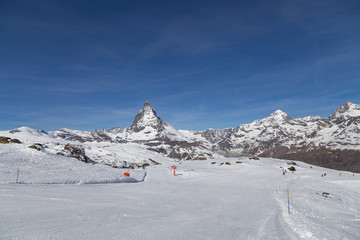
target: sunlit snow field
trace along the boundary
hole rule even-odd
[[[161,164],[143,169],[130,170],[131,182],[122,174],[128,170],[88,164],[63,157],[58,157],[36,161],[37,152],[32,151],[28,162],[24,159],[14,159],[10,152],[1,156],[0,168],[0,239],[360,239],[360,175],[347,172],[342,172],[326,169],[297,162],[296,172],[283,175],[282,168],[289,167],[284,160],[262,158],[258,161],[246,159],[220,159],[200,161],[184,161],[175,163],[163,160]],[[16,184],[17,163],[23,161],[19,176],[20,184]],[[290,215],[288,211],[287,187],[290,193]],[[175,177],[171,165],[177,165]],[[231,165],[219,165],[228,161]],[[327,177],[321,177],[322,173],[327,173]]]

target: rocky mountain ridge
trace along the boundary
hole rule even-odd
[[[199,160],[213,158],[220,154],[228,157],[251,156],[260,156],[298,160],[326,167],[360,172],[360,106],[348,101],[334,111],[331,116],[324,118],[313,116],[292,119],[289,115],[280,110],[277,110],[264,119],[256,120],[249,124],[242,124],[235,128],[222,129],[218,130],[210,129],[203,131],[194,131],[178,130],[158,116],[156,112],[149,103],[145,102],[144,106],[135,117],[131,126],[126,128],[118,127],[106,130],[96,130],[91,132],[66,129],[62,129],[52,132],[48,132],[22,127],[8,132],[13,134],[21,132],[30,138],[36,136],[43,136],[60,141],[71,142],[78,144],[95,143],[101,144],[110,143],[117,147],[126,144],[134,144],[167,157],[185,160]],[[112,154],[111,152],[101,156],[100,159]]]
[[[252,123],[239,125],[238,127],[225,130],[208,130],[201,132],[194,132],[195,135],[200,135],[212,143],[211,150],[222,153],[227,156],[239,156],[248,155],[280,158],[298,160],[316,164],[323,166],[354,171],[360,171],[360,106],[348,101],[341,106],[330,116],[324,119],[318,116],[292,119],[289,115],[279,110],[276,111],[264,119],[256,120]]]

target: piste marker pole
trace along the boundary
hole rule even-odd
[[[18,180],[20,167],[18,165],[17,174],[16,183],[18,183]]]
[[[288,202],[288,214],[290,214],[290,210],[289,197],[289,188],[287,188],[287,192]]]

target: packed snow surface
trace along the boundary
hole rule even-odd
[[[317,167],[297,162],[296,172],[283,174],[283,169],[291,166],[282,160],[261,158],[260,160],[238,159],[223,159],[175,162],[170,159],[158,160],[162,164],[140,169],[130,170],[131,183],[127,182],[124,172],[129,170],[80,162],[74,159],[38,152],[34,150],[24,150],[8,145],[1,150],[0,165],[0,239],[172,239],[360,239],[360,175]],[[20,184],[16,184],[17,166],[20,166],[19,180]],[[290,194],[290,215],[288,211],[287,188]],[[171,168],[173,164],[177,166],[175,174]],[[320,176],[326,172],[325,178]]]
[[[0,144],[0,184],[13,184],[17,182],[21,184],[63,184],[102,183],[136,182],[141,181],[145,178],[145,172],[139,170],[133,173],[130,178],[123,176],[124,171],[100,164],[84,163],[74,158],[70,158],[22,147],[20,144],[14,144],[4,145]],[[16,175],[19,166],[19,176]]]

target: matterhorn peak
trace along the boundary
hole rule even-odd
[[[145,101],[144,104],[143,108],[140,110],[140,112],[144,110],[151,110],[155,112],[154,109],[151,104],[147,101]]]
[[[152,107],[148,101],[145,101],[144,106],[144,108],[147,107],[153,108]]]
[[[146,114],[149,115],[153,115],[157,117],[156,111],[154,109],[148,101],[145,101],[144,106],[140,111],[139,113],[144,112],[148,113]]]
[[[147,100],[144,104],[144,106],[139,112],[136,116],[130,128],[136,132],[138,132],[142,130],[146,127],[151,127],[157,129],[161,128],[161,119],[157,116],[156,112]]]

